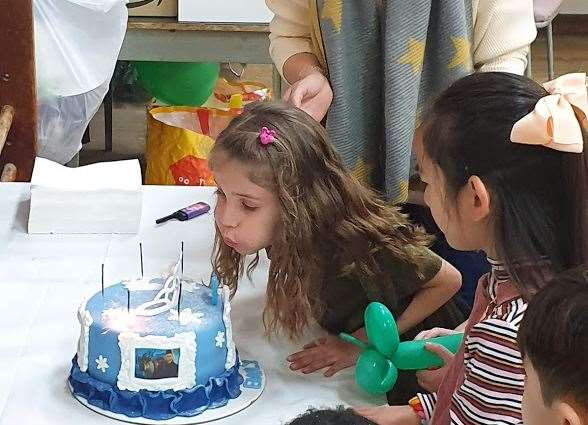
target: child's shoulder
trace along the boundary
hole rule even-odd
[[[529,303],[522,296],[514,283],[510,281],[492,284],[489,272],[480,279],[470,320],[474,324],[471,330],[477,330],[482,332],[499,333],[503,331],[508,333],[512,332],[516,333]]]
[[[412,245],[409,247],[404,247],[402,251],[402,256],[389,250],[380,250],[375,256],[375,261],[378,263],[383,279],[392,281],[397,285],[405,284],[413,288],[416,282],[426,283],[435,277],[441,269],[443,264],[443,259],[425,246]]]

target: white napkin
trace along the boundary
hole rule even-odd
[[[31,183],[31,203],[28,228],[29,233],[137,233],[140,225],[142,204],[141,189],[141,172],[138,160],[133,160],[99,163],[77,168],[69,168],[43,158],[36,158]]]

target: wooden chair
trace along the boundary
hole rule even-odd
[[[36,150],[36,94],[32,0],[3,0],[0,16],[0,38],[1,42],[0,55],[0,170],[2,170],[1,181],[30,181]]]

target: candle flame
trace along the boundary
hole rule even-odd
[[[118,307],[120,308],[112,308],[104,311],[102,315],[105,327],[111,330],[122,332],[132,329],[136,321],[136,317],[132,308],[129,312],[126,308]]]

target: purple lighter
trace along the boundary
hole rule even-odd
[[[210,206],[203,202],[199,202],[188,206],[177,211],[167,216],[156,220],[156,224],[160,224],[164,222],[172,219],[176,219],[181,221],[185,221],[201,215],[206,213],[210,210]]]

